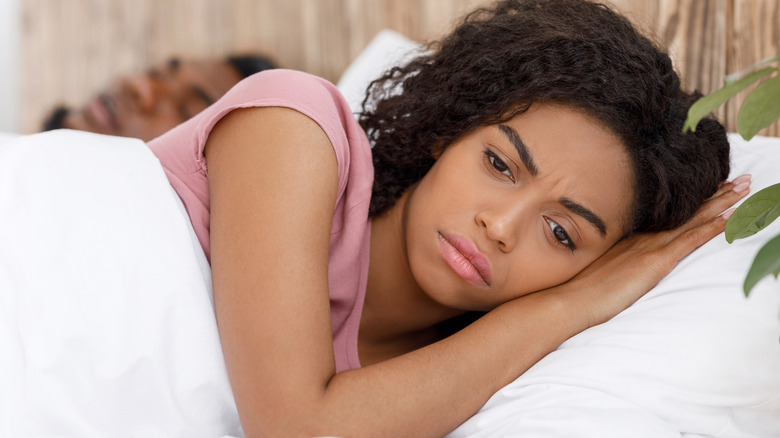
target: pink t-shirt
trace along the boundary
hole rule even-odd
[[[210,131],[221,118],[234,109],[250,107],[271,106],[291,108],[311,118],[323,129],[333,146],[338,164],[338,192],[331,229],[328,277],[334,352],[338,371],[360,367],[357,349],[357,337],[368,274],[370,225],[368,213],[373,177],[371,151],[366,135],[355,119],[348,105],[335,86],[323,79],[301,72],[277,69],[261,72],[243,80],[217,102],[193,118],[150,142],[149,147],[159,159],[171,184],[181,198],[189,215],[196,234],[207,256],[210,257],[209,232],[209,194],[207,164],[203,152]]]

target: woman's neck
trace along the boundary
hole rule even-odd
[[[446,307],[434,301],[419,287],[412,274],[408,261],[405,240],[405,214],[407,201],[412,191],[407,191],[392,208],[380,216],[372,219],[368,281],[365,301],[360,325],[359,342],[362,362],[372,361],[368,357],[381,357],[385,359],[416,349],[439,339],[437,324],[464,312]]]

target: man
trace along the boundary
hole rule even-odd
[[[81,109],[74,110],[61,106],[53,110],[44,122],[43,130],[66,128],[119,136],[133,137],[148,141],[167,131],[201,111],[218,99],[240,80],[257,72],[275,67],[268,59],[260,56],[232,56],[222,60],[180,60],[176,58],[141,75],[119,79],[107,89],[100,93]]]

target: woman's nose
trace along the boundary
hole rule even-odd
[[[484,229],[488,239],[496,243],[501,251],[506,252],[512,251],[517,243],[522,222],[523,210],[522,206],[518,205],[506,205],[501,207],[491,208],[486,208],[479,211],[475,217],[477,224]]]

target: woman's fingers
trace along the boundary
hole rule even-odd
[[[724,184],[701,206],[692,219],[677,229],[671,232],[672,238],[676,238],[680,234],[685,233],[699,226],[707,224],[714,218],[720,215],[749,193],[751,175],[743,175],[730,182]]]
[[[703,206],[702,210],[707,210],[719,213],[730,206],[749,192],[752,175],[747,174],[737,177],[732,181],[721,186],[715,194],[707,200]]]
[[[752,176],[748,174],[745,174],[738,177],[731,181],[725,181],[721,184],[716,192],[710,199],[715,198],[729,191],[729,190],[733,190],[737,186],[749,187]]]
[[[670,242],[667,246],[672,255],[670,259],[679,261],[684,257],[719,234],[724,230],[726,222],[733,209],[730,209],[721,215],[710,218],[708,221],[686,230]]]
[[[749,192],[751,175],[743,175],[730,182],[721,186],[716,193],[705,203],[688,223],[679,228],[668,244],[673,259],[681,259],[722,232],[728,219],[734,210],[732,206]]]

